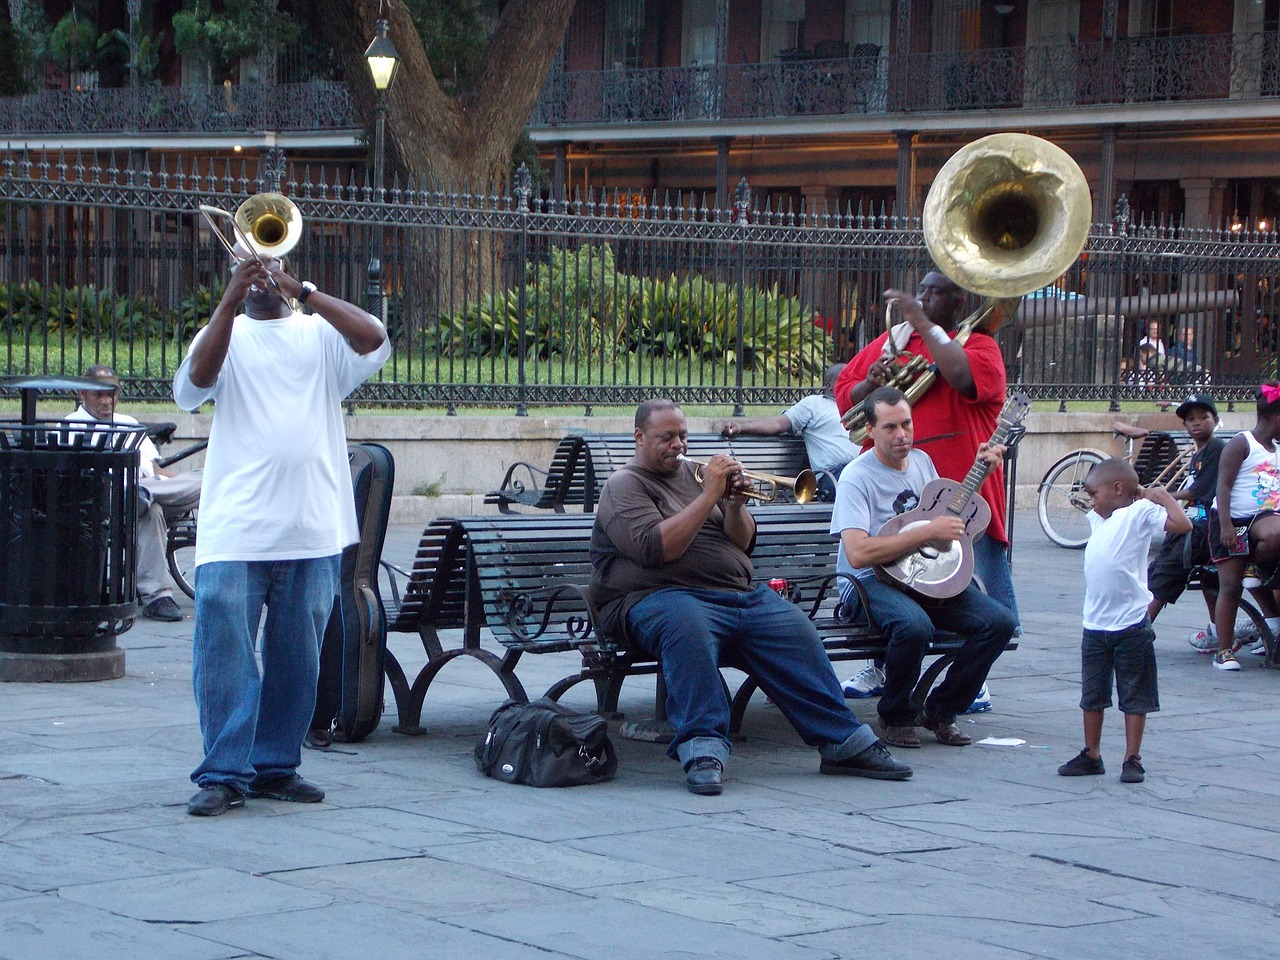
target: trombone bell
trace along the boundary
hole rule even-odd
[[[268,192],[252,196],[239,205],[234,216],[235,222],[251,240],[255,251],[278,259],[284,256],[295,247],[301,238],[302,218],[299,208],[288,198],[281,194]]]

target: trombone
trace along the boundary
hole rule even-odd
[[[241,203],[233,215],[215,206],[200,204],[199,209],[218,239],[236,261],[244,262],[251,257],[265,264],[264,255],[278,259],[283,257],[296,246],[301,238],[302,220],[300,210],[294,202],[280,193],[264,192],[251,197]],[[235,239],[245,253],[238,251],[215,221],[215,217],[228,221]],[[270,284],[279,290],[274,277],[268,276]]]
[[[751,486],[743,492],[745,496],[764,502],[775,501],[779,487],[792,490],[798,503],[806,504],[815,498],[818,487],[816,475],[810,469],[804,469],[794,479],[746,470],[741,471],[741,475],[751,481]],[[705,471],[708,461],[699,460],[680,454],[677,459],[693,466],[694,478],[700,483],[704,482]]]

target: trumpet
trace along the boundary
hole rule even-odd
[[[797,502],[804,505],[815,498],[818,488],[816,475],[810,470],[804,469],[794,479],[752,471],[742,470],[741,475],[749,480],[751,484],[743,495],[764,502],[771,502],[776,499],[778,488],[784,488],[792,490]],[[704,480],[707,462],[679,454],[678,459],[693,466],[694,478],[701,484]]]

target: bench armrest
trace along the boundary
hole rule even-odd
[[[528,492],[544,489],[549,472],[524,461],[516,461],[508,468],[499,488],[486,494],[485,503],[497,503],[503,506],[515,502],[519,502]],[[528,483],[514,475],[521,470],[528,475]]]
[[[380,565],[386,571],[394,605],[398,608],[401,603],[401,596],[398,577],[403,577],[407,585],[411,576],[409,572],[385,559],[380,559]]]

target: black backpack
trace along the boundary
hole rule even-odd
[[[607,731],[607,721],[597,713],[576,713],[545,697],[528,703],[507,701],[492,714],[486,734],[474,750],[477,768],[487,776],[508,782],[544,787],[556,787],[595,783],[610,779],[617,770],[617,757]]]

